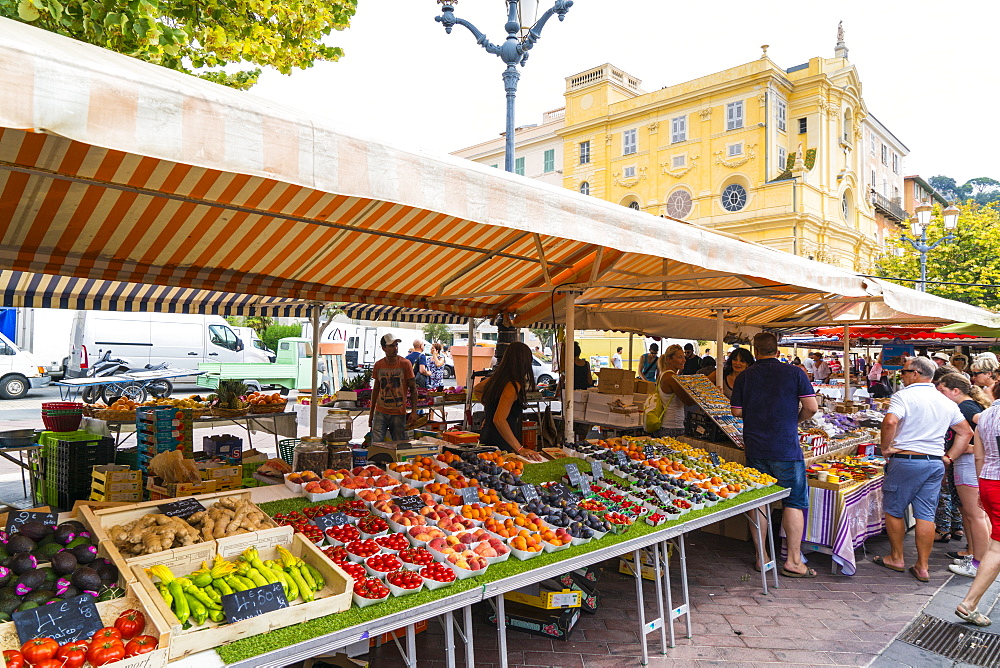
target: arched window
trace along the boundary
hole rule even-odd
[[[747,202],[747,193],[744,187],[737,183],[732,183],[725,188],[722,194],[722,205],[727,211],[734,212],[742,210],[745,206]]]
[[[585,181],[579,185],[579,191],[581,194],[588,195],[590,194],[590,186],[589,182]]]

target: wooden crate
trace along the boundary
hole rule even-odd
[[[129,609],[136,609],[144,614],[147,622],[141,634],[155,636],[158,640],[158,648],[152,652],[114,663],[114,668],[162,668],[167,665],[171,632],[170,627],[156,607],[154,602],[142,588],[133,583],[125,584],[126,594],[124,598],[95,603],[105,626],[111,626],[122,612]],[[9,650],[17,650],[21,645],[13,622],[0,623],[0,651]]]
[[[852,479],[848,479],[835,483],[824,481],[814,478],[809,478],[807,481],[809,486],[836,491],[841,491],[855,485],[859,484],[859,481]]]
[[[225,645],[243,638],[257,635],[319,617],[345,611],[351,607],[354,580],[331,561],[313,544],[296,532],[285,547],[293,554],[319,570],[327,583],[310,603],[296,602],[283,609],[231,624],[218,624],[208,620],[205,624],[185,630],[159,595],[151,579],[140,566],[132,566],[137,582],[153,603],[159,615],[168,621],[171,637],[169,648],[169,660],[173,661],[194,653]],[[220,539],[222,553],[229,552],[235,558],[243,547],[228,539]],[[162,560],[178,577],[192,573],[185,564]],[[276,546],[258,546],[261,560],[278,559]],[[174,553],[185,548],[177,548]]]
[[[126,558],[113,544],[108,533],[109,528],[138,519],[147,514],[159,512],[157,506],[161,501],[150,501],[102,509],[95,509],[89,506],[80,506],[77,512],[80,521],[86,525],[94,537],[107,551],[111,560],[121,569],[127,570],[131,564],[152,565],[159,562],[160,555],[179,550],[204,546],[202,552],[210,558],[215,554],[215,541],[208,541],[183,548],[176,548],[163,552]],[[230,497],[250,499],[250,490],[237,490],[229,492],[216,492],[196,497],[206,508],[210,508],[220,499]],[[265,532],[265,530],[241,535],[242,536],[256,536]],[[272,532],[278,525],[271,520],[272,527],[266,530]]]
[[[204,480],[199,483],[173,483],[161,485],[155,483],[156,479],[150,476],[147,480],[146,488],[150,493],[150,498],[155,501],[214,493],[218,491],[216,481],[212,480]]]

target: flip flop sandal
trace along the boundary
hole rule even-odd
[[[916,579],[921,582],[925,583],[930,581],[930,577],[921,576],[918,572],[915,567],[910,567],[908,570],[911,575]]]
[[[815,570],[811,568],[807,568],[807,571],[804,573],[800,573],[793,571],[788,570],[783,567],[780,572],[782,576],[793,578],[814,578],[818,576]]]
[[[882,556],[877,556],[872,559],[873,563],[880,566],[895,572],[905,572],[905,568],[893,566],[885,562]]]
[[[968,611],[961,604],[955,609],[955,614],[964,621],[979,626],[988,626],[991,624],[991,620],[976,609]]]
[[[947,543],[951,542],[952,538],[952,534],[948,533],[944,533],[946,534],[941,534],[935,538],[934,542],[939,543]]]

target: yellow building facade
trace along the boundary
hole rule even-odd
[[[667,216],[727,232],[788,252],[868,274],[881,251],[871,196],[870,169],[866,168],[868,132],[860,79],[841,42],[834,58],[814,58],[799,66],[782,69],[765,54],[755,61],[649,93],[640,89],[641,81],[609,63],[567,78],[565,124],[557,133],[562,138],[564,187],[656,215]]]

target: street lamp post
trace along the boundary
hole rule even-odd
[[[952,232],[957,229],[958,218],[960,210],[953,204],[946,208],[942,213],[946,235],[931,244],[927,243],[926,229],[929,225],[932,207],[926,203],[915,207],[916,218],[910,218],[910,229],[912,238],[904,234],[900,236],[904,240],[920,254],[920,280],[918,288],[922,292],[926,291],[926,270],[927,254],[942,243],[949,242],[957,238]]]
[[[555,0],[554,6],[546,11],[526,32],[522,38],[520,34],[522,27],[519,17],[519,3],[525,0],[506,0],[508,7],[508,16],[505,25],[507,36],[504,42],[499,45],[492,44],[481,31],[469,22],[454,15],[454,7],[458,0],[437,0],[442,6],[442,15],[434,18],[445,27],[446,33],[450,34],[454,25],[462,25],[471,32],[481,46],[489,53],[499,56],[506,66],[503,76],[506,99],[505,171],[514,172],[515,97],[520,76],[516,66],[524,66],[528,57],[528,52],[539,38],[544,25],[553,14],[558,15],[560,21],[564,20],[565,15],[573,4],[573,0]]]

